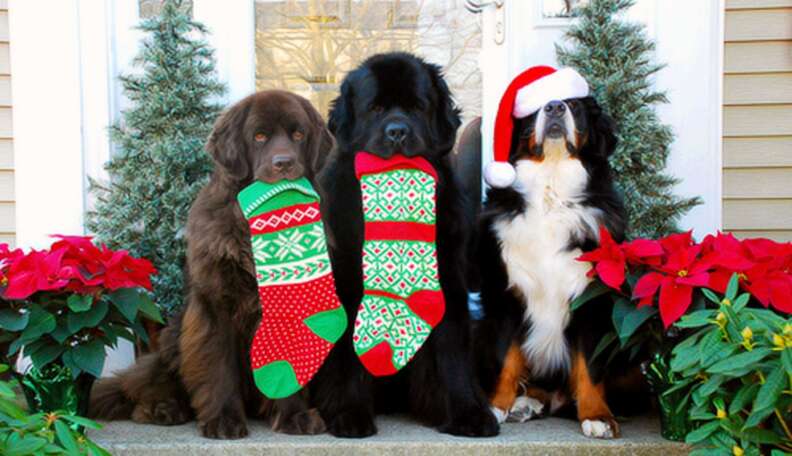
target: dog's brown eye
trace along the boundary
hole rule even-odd
[[[268,139],[267,135],[263,133],[256,133],[254,137],[255,141],[258,142],[266,142]]]
[[[304,135],[303,133],[299,131],[295,131],[292,135],[292,137],[293,141],[298,142],[303,140],[304,139]]]

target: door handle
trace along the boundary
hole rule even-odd
[[[502,45],[505,41],[505,18],[505,0],[465,0],[465,8],[472,13],[479,14],[483,12],[487,7],[494,6],[495,8],[495,17],[494,34],[493,38],[496,45]]]
[[[474,0],[466,0],[465,5],[467,10],[473,13],[481,13],[487,6],[494,5],[498,8],[502,7],[505,1],[506,0],[492,0],[488,1]]]

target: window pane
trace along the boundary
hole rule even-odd
[[[455,97],[462,108],[465,120],[481,114],[481,78],[478,67],[478,57],[481,46],[481,31],[478,16],[470,13],[464,8],[464,0],[256,0],[256,78],[258,90],[278,88],[294,91],[311,100],[323,115],[327,115],[330,102],[337,96],[339,85],[346,73],[373,54],[390,51],[406,51],[418,54],[428,61],[442,66]]]

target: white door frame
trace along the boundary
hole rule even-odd
[[[698,238],[722,228],[722,91],[723,57],[723,0],[705,0],[693,2],[682,0],[640,0],[628,13],[628,18],[647,24],[647,34],[657,43],[656,59],[669,65],[660,72],[655,82],[659,89],[667,91],[670,103],[657,107],[661,120],[671,126],[676,136],[668,163],[668,172],[682,180],[675,190],[680,195],[701,197],[704,203],[694,209],[681,220],[680,227],[693,230]],[[552,43],[567,25],[564,20],[546,20],[538,24],[540,0],[505,0],[506,15],[506,39],[503,45],[496,44],[494,38],[494,5],[485,10],[483,20],[482,72],[484,93],[482,135],[485,164],[491,160],[492,128],[499,100],[505,88],[514,76],[528,67],[539,64],[557,65]],[[548,34],[554,40],[546,41]],[[545,39],[530,40],[540,36]]]

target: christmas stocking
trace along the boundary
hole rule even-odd
[[[330,262],[328,257],[317,195],[307,180],[303,178],[295,181],[282,181],[273,185],[257,181],[239,192],[238,200],[250,229],[262,314],[261,321],[253,340],[251,350],[251,362],[255,382],[260,391],[270,398],[283,398],[299,390],[312,378],[347,325],[346,314],[337,297]]]
[[[356,174],[360,182],[365,227],[362,257],[364,295],[356,317],[353,339],[355,351],[369,372],[378,376],[393,374],[405,366],[427,339],[433,327],[437,325],[444,314],[445,302],[439,282],[435,240],[435,208],[436,172],[424,158],[409,158],[399,155],[386,160],[364,152],[358,152],[355,161]]]

